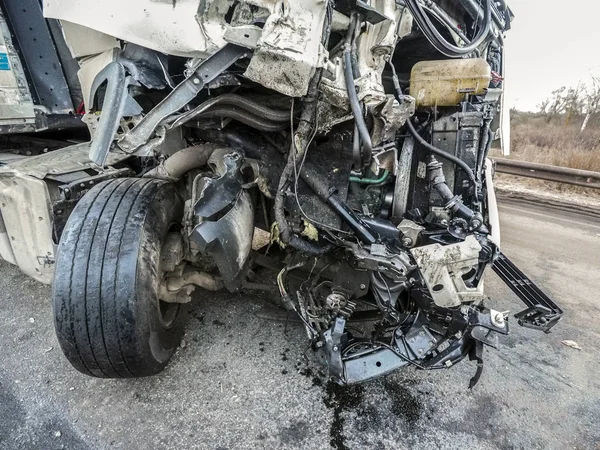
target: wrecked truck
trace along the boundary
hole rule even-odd
[[[96,377],[116,378],[150,376],[164,369],[180,341],[185,307],[198,287],[202,298],[215,290],[276,289],[282,305],[300,320],[315,356],[326,367],[329,378],[341,384],[360,383],[411,365],[422,370],[448,369],[467,357],[476,363],[471,387],[483,373],[483,347],[498,347],[498,336],[508,334],[508,313],[491,307],[484,293],[484,275],[490,266],[527,306],[516,316],[519,324],[548,332],[559,320],[563,312],[500,251],[500,231],[489,150],[501,133],[504,80],[504,37],[513,17],[504,0],[129,0],[43,0],[43,11],[54,32],[49,39],[63,40],[77,66],[76,77],[68,76],[65,59],[57,56],[65,75],[57,81],[42,77],[31,60],[27,72],[57,101],[48,107],[36,106],[30,82],[16,83],[15,106],[24,98],[32,100],[32,131],[48,128],[56,115],[85,124],[92,139],[3,164],[0,170],[0,256],[42,283],[51,283],[56,336],[67,359],[79,372]],[[13,11],[4,34],[6,48],[27,17]],[[8,52],[6,70],[18,70],[19,52]],[[3,133],[21,132],[25,118],[1,129]],[[55,91],[58,82],[67,87],[60,96]]]

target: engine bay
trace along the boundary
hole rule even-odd
[[[492,181],[493,166],[487,155],[494,142],[500,141],[504,67],[504,37],[513,15],[503,0],[340,0],[336,1],[232,0],[161,2],[131,1],[125,8],[133,13],[110,22],[104,17],[111,8],[90,12],[81,2],[50,0],[45,15],[73,24],[64,36],[78,37],[76,26],[104,35],[105,46],[80,53],[80,82],[86,99],[84,119],[92,141],[1,168],[0,195],[9,204],[1,210],[8,236],[17,223],[19,198],[11,181],[17,176],[25,184],[45,183],[53,239],[20,259],[22,266],[39,265],[38,254],[47,255],[43,270],[26,272],[47,282],[55,264],[54,255],[70,213],[91,188],[102,181],[123,177],[153,178],[174,183],[185,203],[183,218],[162,246],[160,301],[169,305],[190,302],[193,288],[253,289],[255,274],[263,268],[274,275],[283,306],[301,319],[311,348],[327,369],[329,378],[342,385],[364,382],[409,365],[425,370],[448,369],[467,357],[477,365],[469,387],[476,385],[483,371],[483,347],[498,348],[498,337],[508,333],[508,312],[489,308],[484,291],[485,270],[491,266],[529,307],[517,316],[520,324],[549,332],[563,312],[501,253],[498,214]],[[192,10],[197,29],[183,33],[179,42],[171,24],[151,33],[148,23],[161,27],[157,18],[162,14],[187,23]],[[46,160],[53,169],[40,174],[34,169]],[[144,6],[148,22],[136,21]],[[91,162],[78,161],[83,151]]]

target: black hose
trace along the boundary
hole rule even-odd
[[[310,166],[305,164],[303,169],[300,175],[302,179],[320,199],[326,203],[355,233],[359,239],[367,244],[374,244],[377,240],[369,228],[368,224],[364,223],[361,219],[345,202],[341,200],[322,177]]]
[[[482,179],[483,166],[489,152],[491,147],[492,149],[492,144],[494,140],[494,133],[488,126],[487,133],[487,142],[482,147],[479,151],[479,157],[477,160],[477,175],[479,178],[480,183]]]
[[[317,242],[308,241],[299,237],[295,235],[291,235],[288,244],[298,250],[309,255],[316,256],[320,256],[326,254],[334,248],[334,245],[330,243],[326,245],[322,245]]]
[[[297,236],[293,235],[286,218],[284,205],[286,192],[290,184],[290,178],[296,164],[302,160],[310,142],[311,131],[315,131],[318,108],[318,99],[319,87],[323,74],[323,68],[319,68],[310,81],[307,94],[304,99],[304,107],[301,114],[296,132],[292,130],[291,143],[288,159],[281,176],[274,204],[275,219],[278,225],[280,238],[283,243],[291,246],[303,252],[318,256],[330,250],[330,246],[323,247],[317,243],[309,242]],[[322,43],[326,48],[331,30],[331,23],[333,15],[333,3],[328,0],[326,21],[323,30]],[[299,148],[295,147],[299,143]]]
[[[358,130],[355,124],[353,135],[353,148],[352,146],[353,163],[354,167],[358,170],[362,169],[362,165],[361,147],[360,136]]]
[[[211,109],[196,116],[198,118],[220,118],[225,117],[236,120],[258,130],[266,132],[273,132],[280,131],[289,127],[289,115],[287,121],[288,122],[274,122],[252,114],[234,106],[225,105],[212,109]]]
[[[420,145],[424,147],[432,153],[440,157],[452,162],[463,170],[467,175],[477,189],[477,181],[472,169],[463,161],[455,156],[436,147],[427,142],[417,131],[411,121],[407,120],[407,125],[410,133]]]
[[[478,156],[476,170],[477,168],[477,177],[480,184],[482,180],[482,171],[484,162],[491,147],[493,139],[493,133],[490,128],[490,124],[491,120],[486,120],[483,128],[480,134],[480,147],[478,151]]]
[[[344,50],[344,70],[349,101],[358,131],[361,138],[363,147],[370,153],[372,152],[372,143],[369,131],[364,118],[361,105],[356,92],[356,87],[354,83],[351,56],[351,49]]]
[[[402,291],[406,287],[404,283],[400,282],[396,282],[388,278],[391,284],[387,284],[385,281],[385,276],[381,272],[377,272],[383,279],[378,279],[375,274],[375,272],[371,272],[370,277],[371,283],[377,288],[384,291],[388,291],[390,293],[396,293]]]
[[[484,10],[484,26],[472,40],[468,45],[460,47],[450,43],[442,36],[430,19],[428,15],[417,0],[406,0],[406,4],[418,25],[429,42],[441,53],[446,56],[453,58],[461,57],[470,54],[481,45],[488,36],[491,29],[492,13],[491,0],[483,0]]]
[[[353,14],[351,23],[348,29],[343,54],[345,82],[348,93],[349,102],[362,143],[364,149],[370,154],[372,153],[372,143],[369,131],[364,118],[361,105],[356,92],[356,87],[354,81],[354,77],[352,59],[352,40],[358,18],[357,14]]]
[[[210,99],[193,109],[176,117],[169,127],[174,128],[183,124],[195,118],[202,117],[211,117],[220,116],[230,117],[264,131],[270,131],[279,130],[288,126],[290,121],[291,115],[290,111],[276,110],[267,107],[238,95],[229,93],[221,95]]]
[[[460,198],[455,195],[446,183],[441,163],[437,162],[433,156],[430,156],[431,160],[427,167],[430,183],[440,196],[445,203],[445,207],[451,210],[456,215],[464,219],[470,223],[468,224],[479,224],[474,228],[479,228],[483,223],[483,221],[480,214],[475,212],[464,204]]]

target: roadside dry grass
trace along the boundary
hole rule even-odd
[[[561,166],[600,172],[600,124],[597,119],[589,122],[585,131],[579,132],[583,118],[572,118],[567,125],[565,117],[559,117],[549,121],[544,117],[540,115],[517,113],[512,115],[511,122],[511,149],[513,158],[523,160]]]
[[[520,160],[593,171],[600,172],[600,119],[591,119],[585,131],[579,132],[584,118],[576,117],[567,121],[565,117],[557,117],[549,121],[542,115],[518,112],[511,112],[511,152],[510,159]],[[502,184],[516,184],[524,187],[542,190],[560,195],[576,194],[593,199],[600,199],[600,190],[591,189],[539,180],[518,177],[502,174],[497,174]],[[499,150],[494,150],[492,156],[501,156]]]

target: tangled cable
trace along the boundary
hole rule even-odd
[[[410,11],[418,25],[429,42],[441,53],[446,56],[453,58],[459,58],[469,54],[476,50],[484,41],[488,36],[491,30],[492,16],[492,11],[491,0],[483,0],[483,7],[484,11],[483,24],[476,36],[469,43],[464,46],[458,46],[449,42],[441,34],[431,20],[425,8],[419,0],[405,0],[406,5]],[[434,4],[429,0],[424,0],[428,3]]]

